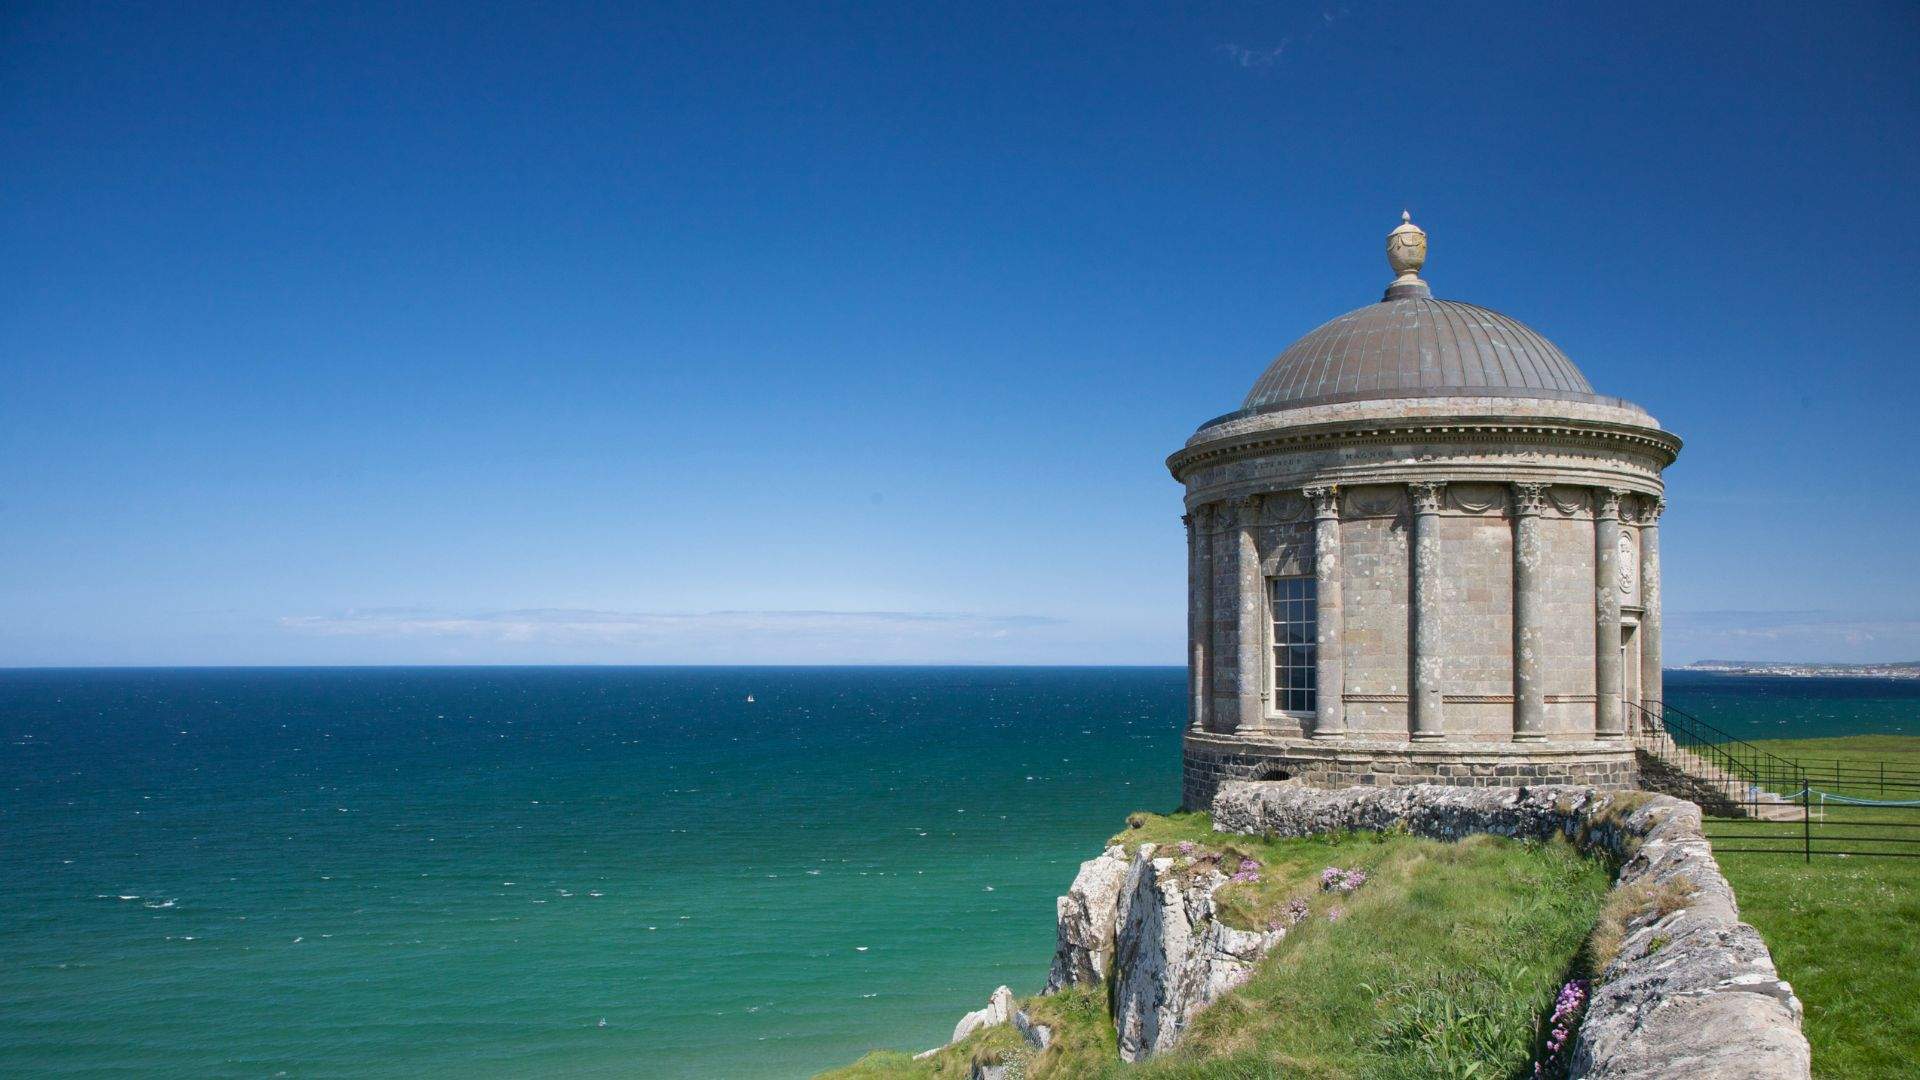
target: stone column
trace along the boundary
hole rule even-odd
[[[1333,486],[1307,487],[1303,493],[1312,505],[1314,514],[1314,568],[1317,600],[1316,711],[1312,736],[1316,738],[1337,738],[1345,735],[1344,702],[1343,618],[1341,550],[1338,489]]]
[[[1621,695],[1622,673],[1622,639],[1619,555],[1621,490],[1599,488],[1595,491],[1596,507],[1594,526],[1596,621],[1595,678],[1596,682],[1595,737],[1616,738],[1624,734]]]
[[[1181,517],[1186,531],[1189,561],[1189,684],[1190,692],[1189,729],[1196,731],[1204,730],[1206,689],[1205,684],[1205,636],[1207,627],[1206,606],[1208,582],[1204,565],[1201,517],[1204,513],[1203,507]]]
[[[1265,647],[1266,630],[1262,624],[1266,610],[1263,575],[1260,567],[1257,532],[1261,499],[1256,495],[1243,497],[1238,504],[1238,586],[1239,600],[1237,649],[1239,656],[1238,688],[1239,698],[1238,731],[1252,732],[1264,726],[1266,689],[1265,666],[1272,663]]]
[[[1438,516],[1445,483],[1423,482],[1408,485],[1412,504],[1409,654],[1411,674],[1409,701],[1411,738],[1417,740],[1440,739],[1443,735],[1443,712],[1440,571]]]
[[[1663,702],[1663,681],[1661,667],[1661,578],[1659,548],[1659,519],[1665,508],[1665,498],[1642,496],[1639,517],[1640,557],[1640,589],[1643,611],[1640,627],[1641,669],[1640,687],[1643,702]]]
[[[1513,484],[1512,632],[1513,636],[1513,738],[1516,742],[1544,739],[1546,726],[1544,673],[1545,572],[1539,519],[1545,508],[1546,486],[1536,483]]]

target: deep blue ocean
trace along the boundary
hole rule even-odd
[[[1052,946],[1054,898],[1130,810],[1176,804],[1185,673],[1179,668],[440,669],[0,671],[0,1076],[503,1076],[798,1077],[880,1047],[933,1047],[1000,982],[1030,993],[1042,984]],[[1668,673],[1668,700],[1750,738],[1920,732],[1920,682],[1751,678]]]

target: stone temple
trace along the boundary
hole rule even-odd
[[[1636,763],[1627,725],[1641,722],[1636,706],[1661,698],[1659,519],[1664,505],[1662,475],[1682,443],[1637,404],[1598,394],[1571,360],[1538,332],[1505,315],[1464,302],[1435,299],[1422,277],[1427,235],[1406,219],[1386,241],[1394,278],[1381,301],[1334,318],[1287,348],[1256,381],[1240,409],[1206,422],[1167,463],[1184,487],[1189,544],[1190,724],[1184,738],[1184,805],[1204,809],[1222,780],[1295,778],[1315,786],[1436,782],[1487,787],[1562,782],[1621,788],[1636,783]]]

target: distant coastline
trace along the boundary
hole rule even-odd
[[[1821,663],[1778,661],[1722,660],[1703,660],[1681,666],[1678,670],[1721,674],[1802,677],[1842,677],[1920,679],[1920,661],[1867,664]]]

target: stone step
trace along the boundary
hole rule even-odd
[[[1667,735],[1642,732],[1635,738],[1638,746],[1670,765],[1704,787],[1723,795],[1732,807],[1735,815],[1770,821],[1800,821],[1806,813],[1800,804],[1788,801],[1779,793],[1763,790],[1755,793],[1751,784],[1742,777],[1729,774],[1728,770],[1707,756],[1680,747]]]

